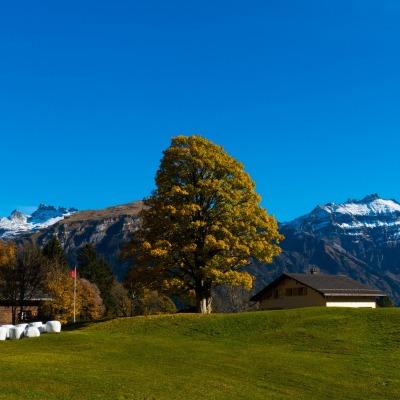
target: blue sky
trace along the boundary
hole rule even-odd
[[[344,1],[236,0],[128,1],[71,1],[21,1],[3,3],[0,15],[0,147],[1,162],[0,216],[8,216],[13,209],[31,210],[41,203],[84,209],[96,209],[142,199],[154,189],[154,177],[164,150],[170,145],[170,138],[177,135],[200,134],[224,147],[228,153],[242,162],[256,184],[256,190],[263,197],[262,205],[281,222],[309,212],[316,205],[332,201],[339,202],[377,192],[382,197],[400,199],[400,161],[400,4],[396,1]]]

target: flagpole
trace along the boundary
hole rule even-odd
[[[76,278],[77,280],[76,275],[76,267],[75,265],[74,274],[74,324],[76,321]]]

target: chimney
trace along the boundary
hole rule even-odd
[[[315,267],[314,267],[310,269],[310,273],[314,275],[314,274],[318,274],[319,273],[319,269]]]

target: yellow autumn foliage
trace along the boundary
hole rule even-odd
[[[212,279],[215,285],[243,286],[247,290],[251,290],[254,278],[253,276],[246,272],[241,272],[230,270],[225,272],[217,269],[213,269],[208,272],[208,276]]]
[[[5,242],[0,240],[0,268],[7,265],[13,264],[15,261],[16,253],[15,255],[16,247],[15,249],[15,244],[11,242]]]
[[[255,191],[255,184],[244,170],[244,166],[225,152],[223,148],[200,136],[194,135],[172,137],[171,146],[163,152],[163,157],[155,179],[157,188],[145,202],[148,207],[141,212],[142,226],[136,233],[136,237],[126,254],[134,254],[133,263],[136,279],[155,279],[155,274],[148,273],[151,269],[155,270],[161,284],[169,289],[180,288],[182,292],[194,290],[198,301],[199,311],[210,299],[212,285],[243,285],[247,288],[251,288],[253,278],[242,269],[254,258],[264,262],[271,262],[273,257],[280,252],[279,243],[283,238],[278,231],[277,221],[259,205],[261,198]],[[167,280],[171,280],[171,285],[164,285]]]
[[[44,303],[43,308],[44,313],[58,320],[63,324],[74,321],[74,278],[70,277],[68,273],[64,270],[54,269],[50,271],[45,284],[46,293],[50,296],[51,300]],[[104,309],[98,288],[93,284],[86,280],[77,278],[76,283],[76,290],[75,311],[76,319],[93,320],[102,317]]]
[[[66,271],[51,270],[46,280],[45,287],[47,294],[50,296],[51,300],[46,302],[43,306],[44,313],[58,320],[63,324],[73,321],[74,313],[74,279],[70,277]],[[77,295],[76,306],[77,313],[79,313],[81,305],[80,299]],[[78,292],[79,281],[77,283],[77,290]]]

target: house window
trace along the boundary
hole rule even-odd
[[[281,299],[283,297],[282,294],[282,290],[280,289],[276,289],[274,292],[274,299]]]
[[[300,296],[307,295],[307,288],[305,287],[299,287],[297,288],[287,288],[285,291],[285,295],[288,296]]]
[[[299,287],[301,288],[297,288],[298,295],[307,295],[307,288],[305,287]]]
[[[19,311],[18,314],[18,319],[20,322],[25,321],[30,321],[28,320],[32,319],[32,312],[31,310],[27,310],[25,311]]]

